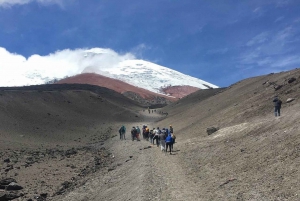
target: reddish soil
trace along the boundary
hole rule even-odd
[[[63,79],[56,83],[57,84],[76,84],[74,83],[81,84],[87,84],[99,86],[108,88],[113,90],[122,94],[129,91],[134,92],[140,95],[142,98],[150,100],[156,98],[154,97],[160,96],[172,101],[176,100],[174,98],[162,95],[140,88],[134,86],[121,81],[116,79],[114,79],[97,74],[93,73],[84,73],[75,76]]]
[[[188,86],[184,85],[186,86],[169,86],[161,89],[162,92],[176,98],[182,98],[186,96],[199,90],[200,90],[200,89],[196,87]]]

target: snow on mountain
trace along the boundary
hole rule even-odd
[[[141,60],[126,60],[122,61],[115,66],[111,68],[103,69],[101,71],[97,71],[96,73],[112,78],[117,79],[138,87],[143,88],[156,93],[160,93],[163,91],[160,89],[170,86],[191,86],[196,87],[201,89],[214,88],[218,88],[218,86],[212,84],[199,79],[179,72],[166,67],[161,66],[147,61]]]
[[[164,88],[169,88],[170,92],[170,86],[189,86],[202,89],[211,88],[217,88],[217,86],[194,77],[186,75],[175,70],[146,61],[137,59],[132,53],[120,54],[110,49],[99,48],[85,49],[77,49],[73,50],[67,49],[56,52],[45,56],[35,55],[25,58],[24,56],[9,52],[5,49],[0,47],[0,59],[1,63],[0,70],[0,86],[18,86],[43,84],[49,81],[56,79],[60,80],[66,77],[74,76],[83,73],[94,73],[111,78],[117,79],[137,87],[146,89],[153,92],[165,94]]]

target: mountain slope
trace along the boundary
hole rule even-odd
[[[300,85],[300,70],[296,69],[291,71],[255,77],[243,80],[209,97],[205,97],[204,90],[199,91],[163,108],[169,114],[167,118],[155,125],[162,127],[172,124],[177,136],[175,147],[180,151],[178,155],[178,163],[186,164],[185,174],[192,183],[196,183],[202,200],[299,200],[299,190],[293,187],[300,185],[298,178],[300,173],[297,167],[300,165],[299,161],[300,129],[299,124],[300,115],[299,111]],[[283,102],[280,117],[274,117],[273,99],[276,94]],[[208,136],[206,131],[210,126],[219,127],[218,131]],[[296,98],[291,102],[286,102],[290,98]]]
[[[55,84],[89,84],[108,88],[120,93],[132,99],[144,104],[144,105],[150,102],[153,104],[165,104],[178,99],[155,93],[142,88],[136,87],[119,80],[111,78],[106,77],[98,74],[92,73],[84,73],[75,76],[66,78],[59,81]]]

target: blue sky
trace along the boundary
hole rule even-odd
[[[28,58],[36,54],[44,56],[54,53],[59,50],[85,48],[108,48],[120,54],[131,53],[137,58],[147,60],[162,65],[220,86],[227,86],[245,78],[292,69],[300,67],[300,0],[245,0],[241,1],[231,0],[216,0],[212,1],[198,0],[125,0],[118,1],[112,0],[0,0],[0,46],[11,54],[18,55]],[[19,70],[15,66],[13,70]]]

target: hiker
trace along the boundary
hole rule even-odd
[[[151,144],[155,144],[153,142],[154,132],[155,128],[154,127],[151,131],[150,129],[149,136],[149,140]]]
[[[122,125],[119,130],[120,138],[120,140],[124,140],[122,139],[127,140],[125,139],[126,127],[123,125]]]
[[[277,97],[279,96],[275,96],[273,100],[274,105],[275,109],[274,111],[275,115],[275,117],[280,116],[280,112],[282,101]]]
[[[149,129],[146,125],[145,132],[145,139],[148,140],[149,138]]]
[[[171,134],[172,139],[172,143],[171,146],[173,152],[173,147],[175,142],[176,136],[173,134]]]
[[[171,147],[173,143],[172,138],[170,133],[165,140],[166,144],[166,153],[168,150],[168,146],[170,150],[170,155],[172,151],[172,147]]]
[[[153,144],[154,146],[154,140],[156,140],[156,144],[158,148],[159,146],[159,134],[161,133],[159,129],[159,128],[158,126],[156,130],[154,130]]]
[[[160,145],[161,147],[161,151],[165,151],[165,146],[166,132],[165,128],[163,128],[161,134],[159,134]]]
[[[132,141],[134,141],[134,138],[136,138],[137,132],[136,128],[133,126],[131,130]]]
[[[171,124],[169,130],[172,135],[173,133],[173,128]]]
[[[140,134],[141,132],[139,126],[137,126],[136,129],[136,135],[137,141],[140,141]]]

